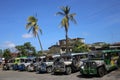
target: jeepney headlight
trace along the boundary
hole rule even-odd
[[[93,62],[92,64],[95,65],[97,64]]]
[[[96,67],[97,66],[95,62],[92,62],[92,67]]]
[[[84,66],[81,66],[81,69],[84,69]]]

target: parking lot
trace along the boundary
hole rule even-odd
[[[63,75],[61,74],[57,75],[53,75],[46,73],[41,74],[37,74],[34,72],[26,72],[12,71],[2,71],[2,69],[0,69],[0,80],[120,80],[120,70],[111,71],[110,73],[101,78],[95,76],[91,77],[83,77],[82,74],[81,76],[79,72],[75,73],[73,73],[70,75]]]

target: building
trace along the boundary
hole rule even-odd
[[[110,48],[115,49],[120,49],[120,42],[117,42],[112,44],[111,43]]]
[[[54,45],[53,44],[50,48],[49,46],[49,51],[53,52],[54,53],[62,53],[60,54],[65,53],[66,53],[66,39],[61,39],[63,40],[59,40],[58,44]],[[71,52],[72,52],[73,46],[76,41],[78,41],[82,43],[86,43],[85,42],[84,38],[76,38],[70,39],[69,37],[68,42],[68,51]]]
[[[11,53],[11,57],[14,58],[18,57],[19,54],[17,53]]]
[[[49,53],[54,53],[52,54],[60,53],[60,47],[57,43],[56,45],[52,45],[52,46],[47,49],[49,49]]]

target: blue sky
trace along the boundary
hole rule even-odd
[[[45,50],[46,50],[52,45],[56,44],[60,39],[64,39],[65,37],[65,33],[64,28],[60,28],[59,25],[62,18],[62,16],[56,16],[55,13],[59,11],[61,6],[65,6],[67,5],[71,7],[71,13],[76,13],[75,20],[76,18],[77,24],[70,23],[69,29],[69,33],[68,33],[70,38],[77,38],[75,37],[85,38],[85,42],[89,44],[96,42],[105,42],[109,43],[120,42],[120,16],[120,0],[1,0],[0,3],[0,29],[1,38],[0,39],[0,49],[10,48],[15,46],[18,45],[22,45],[26,42],[31,42],[32,45],[36,47],[37,50],[41,50],[40,49],[37,38],[32,37],[31,35],[26,32],[28,32],[25,28],[25,24],[26,26],[28,16],[35,16],[37,12],[38,23],[43,32],[42,36],[41,34],[40,36],[44,51]]]

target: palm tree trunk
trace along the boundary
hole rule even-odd
[[[42,54],[43,53],[43,49],[40,39],[39,35],[37,34],[38,39],[41,50]]]
[[[69,51],[68,44],[68,31],[66,31],[66,53],[70,52]]]

